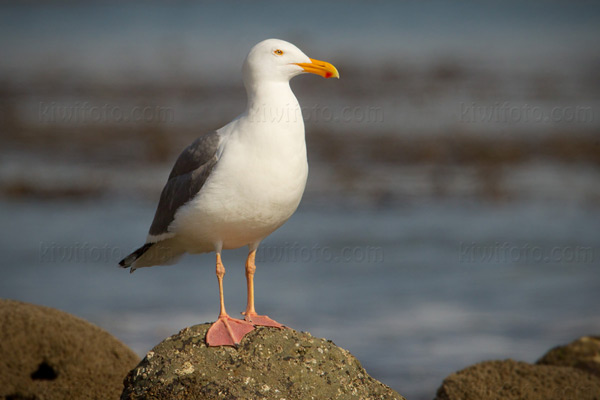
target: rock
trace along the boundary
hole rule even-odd
[[[566,345],[553,348],[536,363],[542,365],[568,366],[584,370],[597,376],[600,378],[600,337],[594,336],[585,336]]]
[[[600,399],[600,379],[588,373],[569,367],[542,365],[534,365],[527,363],[510,360],[502,361],[489,361],[476,364],[451,375],[446,378],[437,392],[436,400],[523,400],[548,400],[552,399],[571,400],[585,400]]]
[[[302,400],[319,399],[404,399],[398,393],[369,376],[355,357],[345,350],[324,339],[313,338],[310,334],[287,329],[259,327],[245,336],[237,349],[232,347],[206,347],[205,337],[210,324],[203,324],[187,328],[157,345],[126,378],[122,399],[270,399]]]
[[[0,300],[0,399],[44,400],[85,399],[118,399],[123,387],[122,382],[128,371],[135,366],[139,359],[136,354],[115,338],[98,327],[74,316],[55,309],[9,300]]]

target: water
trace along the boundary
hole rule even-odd
[[[598,221],[599,209],[540,202],[493,206],[475,202],[427,202],[381,210],[326,207],[312,208],[308,203],[283,227],[265,241],[259,254],[256,281],[257,309],[293,327],[329,339],[356,355],[370,374],[412,399],[430,399],[445,376],[470,364],[487,359],[513,358],[533,362],[551,347],[600,330],[600,317],[597,306],[600,296]],[[142,269],[131,275],[116,267],[117,260],[141,243],[153,212],[153,203],[108,198],[100,201],[74,202],[2,202],[0,216],[5,227],[1,244],[0,296],[55,307],[82,317],[111,332],[141,355],[169,335],[189,325],[214,320],[219,309],[213,255],[187,256],[177,266]],[[232,314],[245,308],[244,249],[224,253],[226,305]]]
[[[378,63],[401,60],[410,65],[437,58],[463,59],[517,70],[543,67],[545,72],[568,65],[577,67],[583,61],[597,60],[589,49],[595,48],[600,10],[596,2],[540,1],[517,2],[433,1],[425,5],[417,1],[338,2],[324,1],[318,4],[286,3],[265,0],[257,2],[182,3],[130,2],[118,6],[101,2],[3,5],[0,17],[0,35],[4,56],[0,65],[0,71],[18,77],[52,71],[71,74],[73,79],[84,77],[114,79],[113,73],[125,79],[153,78],[191,74],[229,81],[232,73],[237,74],[244,56],[253,44],[268,37],[280,37],[311,48],[314,53],[352,62],[347,66],[373,69]]]
[[[100,2],[1,5],[0,12],[0,85],[17,94],[9,98],[16,113],[28,123],[51,125],[40,111],[42,104],[81,110],[82,105],[116,108],[125,115],[140,102],[172,111],[175,124],[200,125],[202,130],[214,129],[240,112],[245,100],[242,90],[231,95],[231,87],[241,89],[241,66],[245,55],[256,42],[272,36],[292,41],[312,57],[332,61],[341,72],[342,81],[325,83],[305,76],[293,83],[310,125],[336,132],[379,130],[410,135],[421,135],[459,130],[477,134],[495,132],[598,130],[599,125],[598,55],[594,50],[600,30],[600,8],[596,2],[513,2],[434,1],[425,5],[417,1],[344,2],[324,1],[317,6],[300,3],[283,4],[265,0],[258,2],[180,3],[129,2],[119,6]],[[374,124],[359,118],[344,119],[343,109],[358,109],[360,116],[375,108],[383,117]],[[229,90],[220,96],[200,90],[212,85],[226,85]],[[140,85],[155,93],[144,98]],[[99,122],[89,114],[83,123]],[[118,96],[110,91],[121,87]],[[579,111],[584,118],[573,118]],[[124,125],[110,118],[108,122]],[[314,105],[318,112],[309,113]]]

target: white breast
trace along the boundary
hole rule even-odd
[[[225,141],[219,162],[196,198],[177,212],[172,228],[190,253],[212,251],[219,242],[224,249],[241,247],[259,242],[287,221],[297,208],[305,188],[308,171],[303,120],[273,123],[242,117],[223,128],[222,133]]]

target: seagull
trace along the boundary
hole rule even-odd
[[[119,265],[133,273],[137,268],[173,264],[185,253],[194,254],[216,252],[216,270],[220,300],[220,311],[217,321],[212,324],[205,339],[209,346],[237,346],[242,338],[257,326],[284,327],[266,315],[258,315],[254,306],[254,281],[256,252],[262,240],[284,224],[297,209],[305,188],[308,172],[304,122],[299,104],[289,84],[291,78],[304,73],[311,73],[327,78],[340,78],[337,69],[330,63],[310,58],[294,45],[280,39],[267,39],[255,45],[248,54],[243,65],[243,80],[247,95],[246,111],[218,130],[200,136],[179,155],[164,186],[145,244],[120,261]],[[243,320],[230,317],[225,310],[223,287],[224,267],[221,257],[222,250],[245,247],[249,250],[245,266],[247,289],[247,304]]]

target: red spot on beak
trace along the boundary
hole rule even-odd
[[[332,77],[334,75],[330,72],[326,72],[325,77],[328,78]]]

